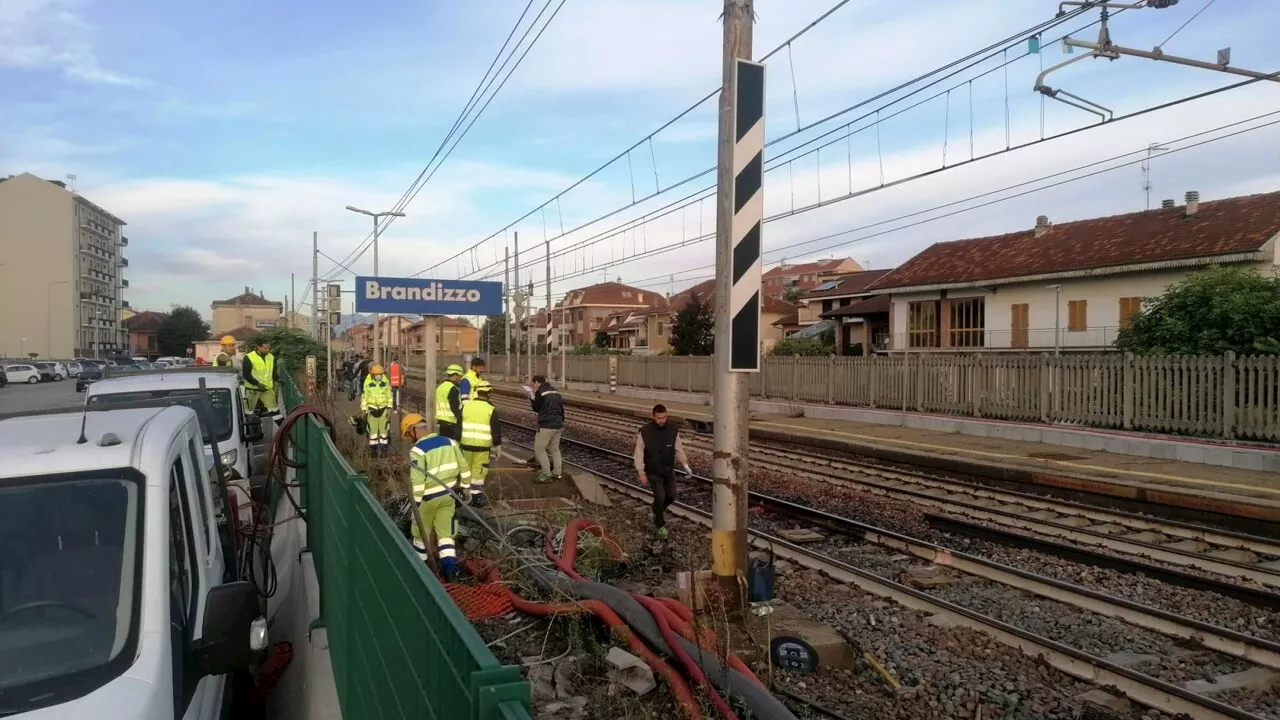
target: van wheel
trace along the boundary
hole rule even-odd
[[[32,376],[27,380],[28,384],[38,384],[40,380],[38,376]]]

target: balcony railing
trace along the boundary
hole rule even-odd
[[[124,308],[130,308],[131,306],[128,300],[121,300],[121,307]]]
[[[122,267],[129,267],[129,260],[122,256],[119,259],[119,265]]]
[[[1056,349],[1077,350],[1101,350],[1113,347],[1120,332],[1120,327],[1096,327],[1079,330],[1044,328],[992,330],[952,330],[946,333],[935,331],[917,331],[896,334],[874,344],[877,350],[888,351],[933,352],[970,352],[978,350],[1025,351],[1042,352]],[[947,346],[942,345],[944,338],[949,342]]]
[[[121,278],[120,280],[120,284],[121,288],[128,288],[129,286],[129,281],[126,279]]]
[[[120,245],[126,247],[129,245],[129,238],[122,235],[120,238]]]

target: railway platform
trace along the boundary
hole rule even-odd
[[[966,420],[965,432],[918,428],[901,418],[898,423],[853,421],[805,412],[800,415],[751,411],[751,437],[831,449],[885,461],[1031,489],[1110,497],[1122,502],[1162,505],[1195,513],[1207,513],[1267,521],[1280,521],[1280,450],[1269,447],[1076,428],[1059,428],[1072,436],[1070,445],[1018,439],[1034,428],[1052,427],[1022,423]],[[699,396],[687,396],[696,402],[671,402],[668,393],[649,393],[629,387],[626,395],[561,388],[567,406],[635,414],[638,424],[659,401],[695,432],[711,433],[715,421],[708,405],[697,403]],[[523,394],[516,384],[499,388],[503,392]],[[986,426],[986,435],[975,435],[974,424]],[[1223,462],[1223,453],[1236,456],[1230,466]],[[944,428],[947,417],[934,416]]]

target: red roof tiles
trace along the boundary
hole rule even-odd
[[[1185,217],[1185,207],[1166,208],[1052,225],[1042,237],[1035,237],[1034,230],[974,239],[936,243],[869,287],[877,291],[909,287],[966,283],[1091,270],[1120,266],[1186,260],[1255,252],[1280,231],[1280,191],[1200,203],[1195,217]]]

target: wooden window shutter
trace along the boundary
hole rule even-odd
[[[1029,304],[1023,303],[1011,305],[1011,329],[1012,333],[1011,346],[1017,348],[1026,348],[1029,344]]]
[[[1087,300],[1073,300],[1068,302],[1068,331],[1082,331],[1087,330],[1088,326],[1087,317]]]
[[[1119,317],[1119,328],[1126,329],[1131,327],[1133,316],[1141,310],[1142,298],[1138,297],[1132,297],[1128,298],[1120,298]]]

